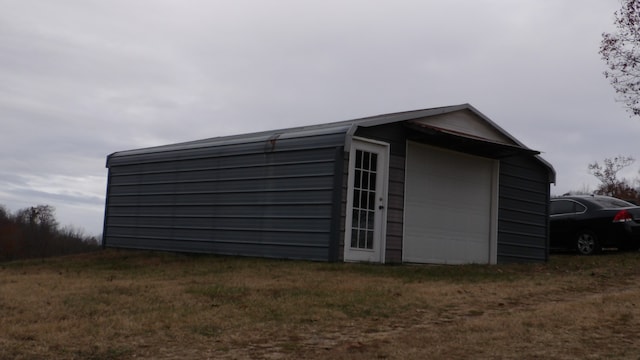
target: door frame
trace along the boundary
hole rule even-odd
[[[388,175],[390,151],[390,147],[389,143],[354,136],[352,139],[349,155],[347,183],[347,191],[343,256],[344,262],[368,262],[385,263],[388,196]],[[378,223],[374,225],[374,250],[354,249],[351,248],[351,230],[353,219],[353,203],[354,185],[353,181],[355,174],[355,150],[361,150],[375,152],[378,154],[379,163],[377,167],[377,183],[376,192],[380,197],[376,203],[376,219]],[[378,207],[382,205],[381,209]]]

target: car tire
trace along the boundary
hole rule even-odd
[[[601,251],[600,245],[596,234],[592,231],[588,230],[582,230],[577,234],[576,241],[576,248],[578,252],[582,255],[591,255],[597,253]]]

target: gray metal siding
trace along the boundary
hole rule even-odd
[[[336,194],[336,171],[337,152],[342,156],[343,133],[304,138],[279,139],[272,141],[179,149],[123,152],[114,154],[108,159],[109,179],[104,237],[105,246],[115,247],[147,249],[317,260],[327,261],[336,258],[330,252],[332,240],[335,247],[337,233],[334,201]]]
[[[519,157],[514,157],[501,160],[500,165],[499,193],[498,228],[498,263],[517,262],[546,261],[548,257],[548,225],[549,177],[548,170],[533,158]]]
[[[404,220],[404,204],[405,160],[404,156],[391,155],[390,163],[389,176],[388,202],[387,209],[387,225],[386,248],[385,261],[388,263],[402,263],[402,255]]]
[[[338,261],[344,261],[345,231],[346,233],[346,216],[347,200],[348,188],[349,176],[348,178],[349,170],[349,152],[345,151],[343,154],[342,180],[341,193],[340,210],[341,208],[340,217],[340,235],[339,240]]]
[[[342,201],[346,192],[346,188],[344,186],[348,177],[344,172],[346,165],[348,168],[348,161],[345,162],[346,155],[343,147],[338,147],[336,150],[335,156],[333,189],[331,229],[329,255],[329,261],[335,262],[341,260],[344,253],[342,250],[341,245],[344,241],[344,223],[342,215],[346,206]]]

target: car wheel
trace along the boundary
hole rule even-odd
[[[594,232],[588,230],[584,230],[578,233],[576,243],[576,247],[579,253],[583,255],[591,255],[600,251],[600,249],[598,241],[597,236]]]

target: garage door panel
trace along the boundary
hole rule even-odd
[[[490,259],[492,222],[491,211],[494,184],[493,179],[493,160],[472,156],[409,142],[407,154],[405,213],[404,261],[411,262],[438,263],[488,263]]]
[[[452,264],[479,263],[487,263],[488,259],[484,252],[486,249],[486,244],[482,243],[470,243],[465,241],[455,240],[451,240],[448,235],[433,239],[437,241],[441,241],[440,245],[433,242],[426,242],[420,247],[416,248],[405,255],[404,261],[408,262],[419,263]]]

